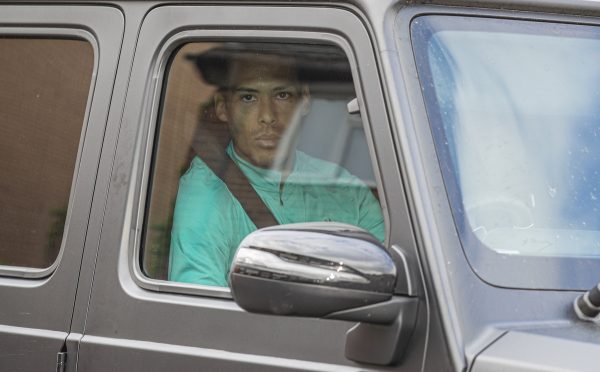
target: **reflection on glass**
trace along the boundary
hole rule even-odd
[[[49,268],[58,257],[63,240],[63,236],[80,139],[93,75],[94,59],[93,47],[85,40],[65,39],[3,37],[0,41],[0,253],[0,266],[25,267],[39,269]]]
[[[224,43],[192,43],[184,45],[174,54],[167,77],[148,219],[143,263],[146,272],[150,277],[204,285],[226,286],[230,264],[242,239],[267,221],[270,213],[278,224],[314,221],[337,221],[359,226],[369,231],[383,241],[384,227],[380,204],[372,191],[375,185],[360,115],[348,115],[346,104],[356,96],[347,57],[338,47],[327,45],[228,42]],[[242,173],[229,172],[233,167]],[[251,188],[243,188],[248,181]]]
[[[600,31],[593,27],[499,20],[450,17],[422,17],[413,23],[413,32],[429,41],[426,50],[420,50],[420,72],[434,89],[427,101],[429,117],[436,126],[439,150],[451,160],[466,222],[480,241],[498,253],[552,256],[600,256],[600,64]]]

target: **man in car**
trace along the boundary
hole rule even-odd
[[[231,141],[224,151],[240,169],[279,224],[315,221],[332,221],[348,223],[364,228],[383,241],[384,237],[384,225],[380,205],[369,189],[360,180],[338,165],[314,158],[298,150],[289,151],[289,170],[273,168],[281,141],[291,123],[309,109],[309,87],[300,81],[294,58],[266,53],[246,53],[234,55],[225,64],[225,78],[215,98],[216,116],[228,126]],[[223,181],[198,157],[194,157],[188,170],[180,179],[172,229],[169,280],[216,286],[227,286],[229,268],[239,244],[244,237],[257,229],[253,222]]]

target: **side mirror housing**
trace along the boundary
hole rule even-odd
[[[230,283],[233,296],[238,305],[248,311],[258,313],[312,317],[322,317],[378,323],[391,323],[394,319],[397,305],[390,302],[389,306],[375,307],[371,305],[389,301],[392,297],[396,282],[396,268],[390,255],[372,235],[357,227],[345,224],[324,222],[283,225],[262,229],[249,235],[242,241],[234,259],[230,273]]]
[[[233,297],[240,307],[248,311],[257,313],[335,319],[360,322],[346,333],[346,358],[357,362],[381,365],[391,365],[399,363],[408,348],[416,323],[419,304],[406,254],[400,247],[392,246],[393,258],[371,234],[357,227],[340,223],[321,222],[284,225],[262,229],[247,236],[242,242],[234,259],[230,273],[230,284]]]

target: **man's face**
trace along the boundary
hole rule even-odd
[[[280,57],[263,55],[239,56],[232,64],[229,76],[229,88],[226,93],[218,94],[216,100],[216,111],[219,119],[228,123],[236,153],[247,161],[258,167],[267,168],[272,165],[279,142],[293,117],[298,109],[305,104],[308,97],[308,91],[306,87],[301,87],[297,79],[295,67],[291,61]]]

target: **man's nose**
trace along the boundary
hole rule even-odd
[[[259,105],[259,118],[260,122],[268,125],[272,125],[276,123],[276,114],[274,108],[274,104],[270,98],[265,98],[260,100]]]

